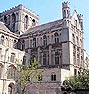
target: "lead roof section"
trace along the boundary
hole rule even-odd
[[[57,29],[62,29],[63,24],[63,20],[61,19],[62,20],[58,20],[44,24],[31,28],[28,30],[22,35],[21,36],[21,37],[34,34],[43,34],[50,33]]]

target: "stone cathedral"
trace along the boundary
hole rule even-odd
[[[15,80],[15,72],[16,68],[15,63],[14,63],[16,59],[19,59],[19,63],[23,64],[25,66],[26,62],[30,62],[32,61],[34,57],[36,57],[38,61],[42,66],[41,70],[45,71],[44,72],[40,80],[38,76],[38,82],[27,86],[26,90],[26,94],[61,94],[60,87],[63,81],[69,77],[70,76],[77,75],[80,73],[79,68],[83,67],[84,55],[84,40],[83,33],[84,35],[83,26],[83,15],[79,14],[78,14],[75,9],[71,17],[70,10],[70,3],[68,2],[63,2],[62,5],[62,18],[55,21],[40,25],[39,24],[39,16],[28,9],[22,5],[19,5],[10,9],[11,10],[6,10],[1,13],[0,14],[0,94],[20,94],[20,89],[16,89],[15,83],[14,78]],[[4,72],[8,71],[10,75],[9,76]]]

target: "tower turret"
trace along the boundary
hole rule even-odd
[[[62,14],[63,18],[68,18],[70,15],[70,2],[66,1],[68,2],[63,2],[62,5]]]
[[[83,15],[82,14],[78,14],[78,17],[81,28],[83,31]]]

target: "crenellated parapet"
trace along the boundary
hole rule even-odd
[[[62,5],[62,10],[63,18],[68,18],[70,15],[70,4],[67,0],[67,2],[63,2]]]
[[[4,11],[1,13],[0,12],[1,17],[7,14],[9,14],[16,11],[20,10],[24,9],[22,10],[27,11],[35,16],[39,17],[39,15],[38,15],[31,10],[25,7],[25,6],[21,4],[17,6],[16,6]]]
[[[63,2],[62,5],[63,8],[68,8],[66,7],[70,8],[70,2],[66,1],[68,2]]]

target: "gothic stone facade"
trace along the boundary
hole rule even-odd
[[[33,83],[32,85],[28,85],[27,90],[27,94],[60,94],[60,86],[64,80],[70,76],[79,74],[79,68],[82,67],[83,67],[84,53],[84,49],[83,26],[83,16],[75,11],[74,11],[72,17],[70,14],[70,4],[69,2],[65,2],[63,3],[62,4],[62,12],[63,18],[59,20],[47,23],[42,25],[38,25],[39,20],[39,16],[24,7],[25,6],[20,5],[16,7],[6,11],[0,14],[0,20],[4,22],[9,29],[10,29],[13,34],[17,34],[18,38],[16,44],[15,49],[18,49],[22,51],[25,51],[25,55],[23,60],[26,61],[31,62],[35,56],[38,60],[38,61],[42,66],[40,70],[44,70],[44,74],[41,76],[41,80],[39,76],[38,78],[38,83]]]
[[[15,49],[16,43],[17,40],[18,42],[18,36],[10,31],[5,25],[3,22],[0,22],[0,94],[16,94],[14,93],[16,90],[15,83],[16,85],[14,78],[15,80],[16,74],[16,67],[17,67],[15,62],[16,62],[17,59],[19,64],[20,63],[21,65],[23,58],[24,54],[25,53],[17,49]],[[19,57],[19,61],[18,59]]]

